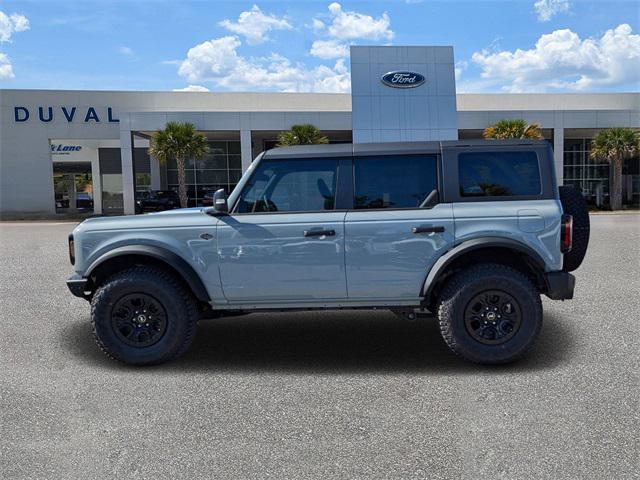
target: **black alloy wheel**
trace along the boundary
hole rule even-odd
[[[163,306],[155,297],[142,293],[132,293],[124,296],[115,303],[111,315],[111,325],[117,337],[126,344],[133,347],[148,347],[158,342],[166,332],[167,326],[167,313]]]
[[[519,330],[522,318],[520,306],[513,296],[499,290],[486,290],[473,297],[466,307],[464,313],[466,330],[476,340],[483,344],[490,345],[496,345],[504,343],[511,339]]]

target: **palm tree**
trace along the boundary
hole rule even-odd
[[[278,146],[282,147],[285,146],[299,145],[314,144],[328,144],[328,138],[322,134],[319,129],[313,125],[309,124],[302,124],[300,125],[293,125],[290,130],[281,132],[278,137]]]
[[[522,119],[504,119],[497,122],[493,125],[485,129],[483,133],[484,138],[489,139],[544,139],[539,129],[539,124],[536,123],[528,124]]]
[[[606,161],[612,168],[613,172],[612,181],[612,189],[610,199],[610,205],[612,210],[620,209],[622,205],[622,170],[624,161],[637,156],[640,154],[640,133],[628,128],[612,128],[599,132],[591,142],[590,158]]]
[[[188,201],[185,168],[187,159],[198,159],[204,157],[208,152],[209,148],[205,136],[197,132],[194,126],[190,123],[168,122],[163,130],[156,131],[151,138],[151,145],[148,151],[150,156],[157,158],[159,162],[165,164],[172,159],[176,159],[178,174],[178,184],[180,204],[183,209],[188,206]]]

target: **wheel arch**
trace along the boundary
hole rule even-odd
[[[535,250],[515,240],[501,237],[484,237],[465,241],[440,256],[429,272],[423,285],[422,292],[426,306],[431,310],[434,305],[438,295],[447,279],[454,273],[465,267],[482,262],[487,263],[493,263],[506,265],[516,269],[528,276],[542,293],[546,292],[547,286],[544,274],[545,270],[545,261]]]
[[[128,245],[126,246],[118,247],[103,254],[93,261],[86,270],[84,277],[88,279],[91,286],[99,285],[103,279],[116,272],[134,265],[155,265],[167,269],[183,280],[198,300],[209,303],[210,297],[200,277],[189,263],[177,254],[161,247],[146,245]]]

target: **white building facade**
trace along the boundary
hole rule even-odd
[[[521,119],[538,124],[553,148],[559,182],[579,186],[591,204],[606,206],[609,193],[609,166],[589,160],[590,141],[599,130],[614,127],[640,128],[640,93],[554,94],[456,94],[452,47],[351,47],[352,94],[284,93],[145,92],[18,90],[0,90],[0,212],[3,216],[32,214],[49,215],[73,213],[102,214],[134,213],[136,197],[148,190],[177,189],[176,164],[161,165],[147,154],[151,134],[171,121],[190,122],[210,140],[209,156],[188,163],[187,176],[190,204],[200,205],[206,193],[221,187],[231,190],[259,151],[274,147],[278,133],[296,124],[309,123],[318,127],[333,142],[419,141],[481,138],[483,129],[501,119]],[[638,207],[640,199],[639,159],[631,159],[624,167],[623,204]]]

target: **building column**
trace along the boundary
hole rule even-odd
[[[93,200],[93,210],[94,214],[102,214],[102,190],[101,181],[100,166],[98,149],[96,149],[96,155],[92,158],[91,163],[92,180]]]
[[[77,195],[75,179],[75,174],[71,173],[66,175],[70,184],[69,195],[69,210],[73,211],[73,212],[77,211]]]
[[[243,173],[248,169],[251,164],[253,159],[252,150],[252,141],[251,130],[241,130],[240,133],[241,160],[242,170]]]
[[[156,157],[150,156],[150,186],[151,190],[161,190],[161,181],[160,164]]]
[[[121,116],[120,123],[121,168],[122,170],[123,200],[124,214],[135,214],[134,170],[133,165],[132,137],[127,116]]]
[[[554,128],[554,160],[558,185],[563,185],[563,174],[564,152],[564,129],[561,127],[557,128]]]

